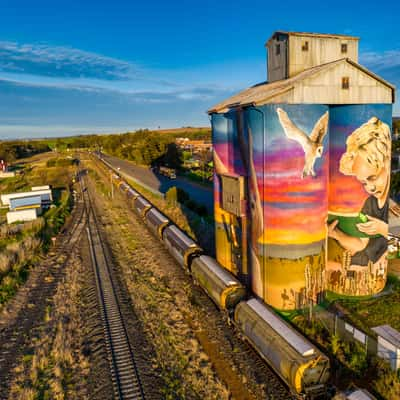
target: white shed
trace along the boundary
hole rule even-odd
[[[36,208],[30,208],[32,209],[28,209],[16,211],[11,211],[7,212],[6,216],[7,218],[7,223],[10,224],[19,221],[29,221],[34,220],[37,218],[38,214],[38,209]]]
[[[50,189],[50,186],[48,185],[43,185],[41,186],[34,186],[31,188],[33,192],[34,191],[43,190]]]
[[[378,335],[378,356],[387,360],[388,360],[393,370],[396,370],[400,368],[400,332],[393,328],[389,325],[380,325],[371,329]]]

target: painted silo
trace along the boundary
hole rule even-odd
[[[392,106],[384,104],[372,104],[370,105],[339,105],[330,107],[330,135],[329,212],[328,258],[326,270],[326,289],[339,294],[354,296],[375,294],[383,289],[386,281],[387,267],[387,243],[389,200],[391,149],[391,130]]]
[[[252,157],[257,185],[251,185],[249,196],[250,203],[259,201],[259,205],[251,209],[251,248],[257,255],[252,264],[252,290],[269,304],[280,309],[290,309],[302,307],[308,299],[317,300],[323,291],[323,273],[326,250],[326,223],[328,199],[329,147],[329,137],[328,130],[329,114],[328,107],[324,105],[303,105],[270,104],[256,108],[252,107],[246,110],[246,117],[248,134],[252,136]],[[256,222],[262,220],[262,225]]]
[[[271,81],[255,85],[221,102],[209,110],[212,121],[215,161],[215,207],[217,260],[224,266],[242,279],[256,296],[278,309],[286,310],[300,308],[321,300],[326,290],[342,295],[360,296],[379,292],[385,285],[387,269],[387,206],[390,177],[390,129],[394,87],[358,64],[358,38],[336,35],[278,32],[267,42],[269,63],[274,69]],[[322,65],[317,64],[321,54],[325,57]],[[343,58],[343,51],[349,51],[349,58]]]
[[[243,178],[247,173],[243,165],[241,151],[242,147],[239,143],[238,130],[239,119],[236,112],[229,112],[224,114],[215,114],[212,119],[213,144],[215,172],[214,179],[214,208],[215,226],[216,256],[218,262],[245,282],[247,281],[247,271],[246,242],[246,229],[245,225],[246,215],[246,208],[243,202],[245,188]],[[239,194],[234,191],[237,185]]]

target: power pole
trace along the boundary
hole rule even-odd
[[[110,176],[111,188],[111,197],[113,200],[114,196],[113,182],[112,177],[112,172],[110,172]]]

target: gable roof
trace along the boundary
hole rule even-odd
[[[347,58],[341,59],[307,69],[292,77],[287,79],[276,81],[270,83],[266,82],[255,85],[242,91],[219,103],[209,109],[207,113],[223,113],[227,111],[231,108],[248,106],[253,105],[261,105],[267,103],[269,99],[282,94],[294,88],[299,83],[304,80],[326,71],[342,63],[347,63],[369,75],[374,79],[380,82],[394,91],[395,87],[380,77],[359,64]]]

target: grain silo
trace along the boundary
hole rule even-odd
[[[217,260],[226,268],[234,273],[266,302],[279,309],[294,309],[322,299],[326,289],[340,294],[356,296],[377,293],[385,286],[387,267],[386,255],[387,249],[388,195],[390,176],[390,132],[394,87],[358,63],[358,38],[350,36],[276,31],[266,44],[268,55],[268,82],[255,85],[212,107],[208,112],[211,116],[216,176],[214,180]]]

